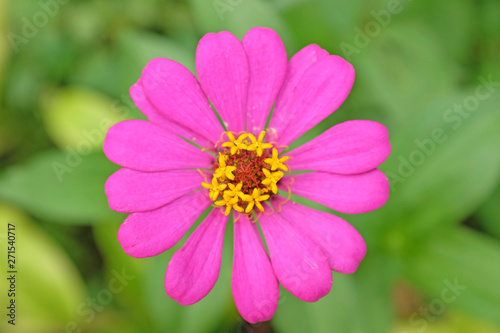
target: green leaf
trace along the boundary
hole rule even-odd
[[[328,51],[335,53],[335,49],[340,40],[340,32],[332,27],[332,12],[328,12],[316,2],[305,1],[286,10],[282,15],[292,30],[298,44],[299,48],[294,48],[293,45],[286,45],[287,50],[290,57],[301,48],[309,44],[317,44]],[[315,21],[315,24],[307,24],[306,22]]]
[[[76,151],[46,151],[30,159],[26,164],[13,166],[0,174],[0,199],[12,202],[20,206],[28,212],[32,214],[51,221],[70,224],[81,224],[92,223],[112,218],[119,218],[120,214],[114,212],[109,209],[104,191],[104,184],[106,180],[118,167],[107,160],[103,154],[92,154],[88,155],[80,154]]]
[[[113,101],[98,92],[78,87],[70,87],[59,90],[51,97],[43,96],[44,100],[42,114],[47,132],[53,141],[60,147],[64,149],[93,150],[93,149],[100,150],[107,130],[114,124],[120,121],[127,119],[127,114],[118,109]]]
[[[4,38],[0,40],[0,77],[4,78],[3,71],[5,62],[7,58],[11,51],[11,46],[8,41],[8,38]],[[6,8],[8,3],[2,1],[0,4],[0,34],[3,36],[8,36],[7,28],[7,14],[8,12]],[[3,82],[0,80],[0,88]],[[1,115],[1,108],[0,113]]]
[[[96,243],[103,256],[103,260],[105,265],[105,275],[111,279],[117,271],[120,275],[123,270],[126,275],[135,277],[127,281],[127,285],[120,292],[113,295],[125,309],[127,317],[136,325],[144,330],[150,331],[151,326],[150,314],[147,308],[148,306],[143,296],[143,286],[146,280],[145,273],[148,263],[148,259],[140,259],[129,256],[123,250],[117,239],[117,235],[120,222],[97,224],[93,226],[93,232]]]
[[[405,262],[406,277],[417,286],[427,291],[430,296],[445,303],[446,307],[455,308],[491,322],[500,326],[500,290],[497,286],[500,279],[500,254],[500,244],[489,237],[467,229],[431,235],[430,239],[419,244],[419,252],[414,254],[413,259]]]
[[[273,4],[267,1],[257,0],[250,1],[240,0],[231,1],[225,0],[206,1],[204,0],[190,0],[189,2],[200,31],[204,32],[208,31],[212,31],[216,32],[226,30],[231,32],[241,39],[247,31],[256,26],[272,28],[278,33],[283,40],[287,49],[294,49],[294,41],[291,37],[288,27]]]
[[[477,61],[480,72],[483,76],[487,76],[491,75],[498,81],[500,77],[500,64],[498,60],[498,55],[500,51],[500,45],[498,41],[500,37],[500,22],[497,18],[500,10],[500,2],[493,0],[484,1],[481,6],[477,17],[479,21],[478,23],[481,34],[477,46],[480,51],[478,55],[480,57]]]
[[[65,22],[64,27],[68,35],[71,36],[71,39],[77,42],[81,48],[96,42],[102,42],[101,38],[106,31],[111,18],[107,16],[105,12],[106,10],[96,2],[90,3],[83,3],[75,2],[68,6],[64,7]]]
[[[496,328],[495,326],[467,315],[462,312],[445,309],[447,311],[433,321],[427,321],[427,327],[423,322],[419,322],[416,326],[412,320],[411,322],[409,318],[405,320],[401,320],[394,332],[409,333],[420,333],[424,331],[427,333],[468,333],[472,332],[491,333],[500,333],[500,328]]]
[[[332,291],[325,297],[314,303],[309,303],[299,300],[284,290],[282,291],[277,311],[272,321],[273,325],[278,332],[327,332],[365,332],[384,333],[389,331],[393,324],[393,318],[391,298],[391,287],[396,275],[396,267],[389,259],[373,252],[364,259],[355,273],[351,275],[347,275],[334,272]]]
[[[467,0],[443,0],[445,1],[428,2],[430,3],[413,2],[409,11],[402,13],[403,19],[408,20],[409,16],[414,16],[421,22],[425,19],[425,23],[439,39],[442,48],[447,54],[448,58],[460,61],[463,64],[471,54],[477,34],[476,30],[478,23],[477,5]],[[443,15],[446,15],[447,19],[443,20]]]
[[[388,238],[392,234],[401,232],[416,242],[406,241],[406,245],[414,245],[432,229],[449,227],[458,223],[474,212],[495,188],[499,180],[500,150],[497,144],[500,140],[500,116],[495,111],[500,100],[499,95],[492,95],[489,99],[482,101],[476,110],[466,113],[467,117],[463,117],[452,111],[454,104],[459,104],[474,97],[474,92],[444,99],[421,110],[407,125],[390,133],[393,150],[390,157],[382,167],[389,179],[392,187],[391,197],[387,205],[373,214],[380,222],[381,232],[386,233]],[[397,253],[401,248],[393,248]],[[403,246],[404,241],[398,243]]]
[[[350,276],[334,273],[332,291],[326,296],[314,303],[309,303],[301,301],[282,288],[278,308],[275,315],[272,320],[273,326],[278,332],[288,333],[303,332],[331,333],[333,328],[339,332],[356,332],[358,319],[356,311],[358,296],[354,283]]]
[[[307,1],[308,0],[274,0],[273,2],[277,8],[278,8],[281,10],[285,10],[291,7],[293,7]]]
[[[117,51],[121,69],[120,74],[122,78],[121,80],[128,88],[137,81],[141,76],[142,71],[149,61],[158,57],[171,59],[180,63],[187,67],[193,73],[195,73],[195,44],[191,49],[187,49],[183,46],[172,40],[164,36],[159,35],[144,31],[126,30],[119,35],[117,41]]]
[[[110,96],[121,97],[124,95],[128,96],[128,88],[121,81],[120,75],[124,69],[119,67],[117,60],[116,62],[117,54],[105,48],[95,48],[90,50],[89,54],[82,59],[80,61],[77,67],[70,73],[68,73],[68,80],[70,84],[77,86],[86,86],[106,94]]]
[[[0,326],[1,332],[12,332],[17,331],[39,333],[58,329],[62,327],[68,322],[75,322],[75,326],[80,324],[82,318],[77,316],[77,309],[85,300],[85,286],[77,269],[61,248],[39,227],[21,212],[4,204],[0,204],[0,216],[2,216],[2,232],[1,243],[2,247],[6,252],[8,239],[7,228],[8,223],[15,225],[15,254],[15,268],[17,272],[15,280],[16,292],[15,298],[17,313],[16,326],[8,325],[4,307],[3,310],[4,314]],[[2,296],[3,306],[7,306],[7,294],[10,284],[6,277],[11,275],[4,271],[5,275],[0,280],[0,289],[6,293]],[[2,263],[2,270],[7,269]],[[7,253],[4,258],[7,264]]]
[[[395,22],[371,37],[365,34],[364,38],[358,37],[362,34],[353,32],[352,40],[345,42],[357,51],[353,52],[344,45],[344,51],[339,54],[352,59],[353,66],[358,73],[355,84],[360,86],[365,92],[363,98],[373,100],[372,104],[381,105],[391,117],[396,124],[406,121],[408,116],[415,112],[419,112],[429,101],[443,93],[452,91],[455,80],[454,74],[450,65],[433,33],[421,27],[420,22],[409,21],[402,23]]]
[[[395,322],[392,295],[392,289],[399,272],[399,268],[395,258],[386,256],[376,250],[368,244],[367,255],[361,263],[357,271],[352,275],[355,285],[358,298],[357,308],[354,311],[356,318],[351,319],[359,324],[359,326],[356,332],[366,332],[381,333],[390,332]],[[361,312],[362,318],[359,317]]]
[[[166,294],[164,286],[165,284],[165,273],[169,262],[173,254],[180,246],[176,245],[174,248],[155,257],[147,260],[148,265],[145,271],[145,281],[142,286],[143,290],[142,295],[144,302],[146,303],[147,309],[152,320],[152,324],[155,329],[154,332],[169,333],[179,332],[178,327],[180,319],[179,317],[183,307],[177,303]]]
[[[500,204],[499,206],[500,198],[500,189],[497,189],[482,205],[477,212],[477,216],[482,227],[500,239],[500,225],[499,221],[500,213]]]
[[[355,0],[343,2],[334,2],[327,0],[318,0],[321,10],[320,15],[327,19],[332,31],[344,37],[352,36],[353,28],[359,24],[361,19],[363,10],[367,8],[362,0]],[[374,5],[373,1],[370,5]]]

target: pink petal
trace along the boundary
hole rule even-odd
[[[318,245],[298,229],[293,226],[278,213],[274,213],[271,215],[262,214],[259,221],[267,243],[274,271],[280,283],[290,292],[295,296],[303,301],[314,302],[329,293],[332,285],[332,275],[326,255]]]
[[[142,79],[140,79],[130,88],[129,92],[132,99],[135,104],[144,115],[152,122],[159,125],[168,132],[179,136],[194,142],[203,147],[212,146],[214,144],[201,135],[192,131],[192,130],[169,119],[163,114],[155,108],[147,98],[142,87]]]
[[[103,148],[106,155],[111,161],[124,167],[141,171],[163,171],[175,169],[200,168],[209,168],[214,158],[209,154],[204,152],[180,138],[168,132],[159,126],[147,121],[139,120],[128,120],[116,124],[109,129],[106,136]]]
[[[343,175],[321,172],[314,172],[284,177],[279,187],[286,192],[287,188],[285,184],[293,183],[290,185],[291,193],[315,201],[342,213],[353,214],[365,213],[382,207],[389,198],[389,183],[384,173],[377,169],[365,173],[354,175]]]
[[[351,64],[339,56],[328,56],[312,64],[303,74],[294,89],[285,92],[279,95],[273,115],[270,124],[270,132],[277,134],[277,143],[281,145],[288,145],[329,115],[337,109],[347,97],[352,87],[354,80],[354,70]]]
[[[304,73],[315,63],[329,56],[328,52],[315,44],[310,44],[302,49],[294,55],[293,55],[288,64],[286,77],[280,92],[279,96],[291,94],[295,89],[301,78]],[[284,100],[280,96],[279,101]]]
[[[212,142],[217,142],[220,138],[223,129],[211,107],[196,78],[189,70],[182,65],[172,60],[160,58],[157,58],[150,61],[143,70],[142,77],[142,83],[144,91],[147,97],[159,112],[169,119],[178,123],[207,138]]]
[[[294,227],[295,227],[305,234],[321,247],[328,258],[331,269],[340,273],[349,274],[355,272],[359,264],[366,254],[366,245],[359,232],[346,221],[334,215],[318,211],[290,201],[283,204],[284,198],[278,197],[281,202],[281,215]]]
[[[186,242],[182,248],[175,253],[170,262],[167,269],[165,279],[165,289],[167,294],[182,305],[190,305],[199,301],[208,294],[215,284],[220,271],[224,232],[228,218],[218,209],[214,209],[193,233]]]
[[[250,76],[247,105],[246,124],[248,131],[259,134],[265,127],[267,118],[285,77],[287,69],[287,56],[285,48],[278,34],[269,28],[264,28],[256,27],[249,30],[242,41],[249,62]]]
[[[372,170],[377,167],[389,156],[391,149],[387,129],[381,124],[377,122],[365,120],[355,120],[344,122],[333,127],[309,142],[286,154],[291,157],[288,163],[291,170],[302,170],[321,171],[345,174],[356,174],[366,172]]]
[[[196,68],[199,80],[203,90],[209,98],[222,119],[226,124],[227,130],[235,132],[245,131],[245,110],[247,101],[247,97],[249,77],[248,61],[242,44],[235,36],[228,32],[223,31],[218,33],[208,33],[199,42],[196,53]]]
[[[233,263],[232,286],[233,295],[236,306],[239,312],[247,322],[254,323],[270,320],[272,317],[277,307],[279,296],[279,286],[268,256],[263,244],[256,224],[249,221],[247,217],[243,215],[234,225],[234,254]]]
[[[318,61],[323,59],[329,56],[329,53],[315,44],[310,44],[302,49],[293,56],[288,63],[286,76],[283,83],[280,91],[277,97],[275,110],[274,111],[275,116],[272,119],[273,126],[276,128],[282,128],[287,125],[288,121],[285,109],[279,105],[285,101],[284,96],[291,96],[294,92],[302,76],[310,67],[312,65]],[[277,109],[280,110],[277,114]]]
[[[197,170],[181,170],[161,172],[143,172],[122,168],[110,176],[107,180],[105,186],[105,192],[108,198],[109,205],[112,210],[125,213],[153,210],[167,204],[177,198],[197,189],[201,188],[201,182],[206,180]]]
[[[196,191],[188,194],[171,202],[167,205],[152,211],[136,213],[130,214],[120,227],[118,233],[118,239],[125,253],[136,258],[151,257],[163,252],[170,248],[178,242],[202,213],[210,206],[212,202],[208,197],[204,191]]]

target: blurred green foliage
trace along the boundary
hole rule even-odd
[[[500,216],[500,3],[496,0],[389,1],[271,0],[122,0],[40,1],[0,1],[0,124],[0,218],[3,227],[8,221],[17,225],[20,267],[18,327],[13,328],[2,318],[1,332],[219,332],[429,332],[500,332]],[[163,289],[164,274],[169,258],[180,245],[155,258],[137,259],[125,255],[115,237],[124,215],[109,211],[103,189],[104,181],[117,167],[104,157],[101,146],[106,130],[112,124],[125,119],[143,118],[127,94],[148,61],[156,56],[175,59],[194,71],[194,58],[197,41],[207,32],[229,30],[240,38],[253,26],[271,27],[281,35],[290,56],[311,42],[349,59],[358,73],[354,87],[344,106],[293,144],[297,147],[338,122],[353,119],[371,119],[387,125],[394,151],[381,168],[391,180],[391,200],[378,211],[356,216],[343,216],[358,229],[367,242],[368,252],[358,271],[350,276],[334,274],[333,292],[315,304],[303,303],[282,289],[279,307],[272,322],[249,326],[239,317],[231,297],[232,227],[228,227],[220,279],[211,294],[199,304],[184,308],[166,296]],[[130,277],[109,297],[109,285],[119,273]],[[332,210],[306,201],[308,205],[326,211]],[[462,287],[453,293],[449,285],[455,283]],[[6,279],[0,279],[2,294],[6,288]]]

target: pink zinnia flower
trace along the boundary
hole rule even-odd
[[[276,310],[279,294],[279,283],[299,299],[312,303],[329,293],[332,283],[332,270],[343,273],[354,273],[367,251],[361,235],[344,219],[288,201],[287,192],[313,200],[342,213],[355,214],[375,210],[387,202],[389,190],[387,178],[377,168],[390,154],[387,128],[377,122],[358,120],[341,123],[300,147],[282,155],[286,147],[338,108],[348,96],[354,82],[354,69],[348,62],[314,45],[303,48],[288,61],[283,43],[274,31],[266,28],[252,28],[241,42],[229,32],[211,33],[200,39],[196,54],[197,78],[178,62],[160,58],[151,60],[143,70],[142,77],[129,90],[133,100],[150,121],[133,120],[117,123],[108,132],[103,146],[108,159],[124,167],[107,179],[105,188],[111,210],[130,214],[119,229],[118,239],[126,253],[137,258],[155,256],[176,244],[205,210],[214,207],[181,248],[173,256],[166,270],[165,288],[168,295],[183,305],[195,304],[210,292],[219,275],[224,232],[230,211],[234,212],[234,245],[232,289],[236,306],[245,320],[252,323],[269,320]],[[261,227],[269,252],[264,247],[257,225]],[[221,125],[209,102],[213,104],[226,128]],[[266,121],[274,103],[274,111],[266,129]],[[304,170],[314,172],[295,174],[289,172]]]

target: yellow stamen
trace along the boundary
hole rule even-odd
[[[245,142],[242,141],[249,137],[247,133],[242,134],[237,138],[239,139],[235,139],[234,135],[230,132],[227,132],[228,137],[230,141],[231,142],[226,142],[222,144],[222,147],[226,147],[231,149],[230,150],[231,155],[234,155],[235,153],[239,153],[240,149],[247,149],[247,146]]]
[[[267,195],[262,195],[263,192],[266,191],[265,189],[261,190],[254,188],[252,194],[253,195],[245,195],[243,199],[244,201],[248,202],[247,208],[245,210],[246,213],[250,213],[255,205],[262,213],[264,209],[260,202],[269,199],[270,196],[266,194]]]
[[[223,200],[216,201],[215,204],[219,206],[226,206],[225,212],[223,213],[227,216],[230,212],[232,208],[233,209],[241,213],[242,211],[243,213],[244,209],[238,205],[239,199],[239,197],[232,197],[224,195],[223,196]]]
[[[243,213],[255,220],[255,214],[267,214],[269,210],[265,212],[262,202],[269,200],[272,195],[278,192],[277,184],[284,176],[284,171],[288,171],[287,166],[283,164],[290,158],[286,156],[278,157],[278,150],[273,148],[273,143],[264,142],[266,131],[261,131],[258,137],[250,133],[243,132],[236,138],[234,132],[225,132],[228,141],[222,143],[222,147],[217,144],[219,154],[211,182],[210,184],[206,178],[201,186],[209,190],[209,196],[216,206],[223,208],[224,214],[229,215],[233,209],[239,213]]]
[[[273,171],[279,168],[285,171],[288,171],[288,168],[282,163],[288,160],[289,159],[288,155],[281,158],[278,157],[278,153],[277,149],[273,148],[272,153],[272,158],[268,158],[263,161],[271,166],[271,170]]]
[[[243,193],[241,190],[243,185],[241,181],[240,183],[235,186],[234,184],[229,183],[229,190],[224,191],[224,196],[232,197],[237,198],[242,197]]]
[[[256,152],[259,157],[262,156],[264,149],[268,149],[273,147],[273,145],[269,143],[262,143],[263,138],[264,139],[266,132],[262,131],[257,140],[253,134],[248,134],[248,136],[252,142],[249,146],[248,144],[247,150],[252,151],[256,151]]]
[[[202,181],[202,186],[210,190],[210,192],[209,196],[212,201],[216,201],[219,195],[220,191],[224,190],[227,186],[227,184],[219,184],[216,177],[214,176],[212,180],[212,183],[210,184],[203,182]]]
[[[226,161],[227,157],[222,155],[223,154],[219,154],[219,167],[215,172],[214,177],[217,177],[219,180],[224,181],[227,179],[234,180],[235,176],[231,173],[236,170],[236,167],[232,166],[228,166],[226,165]]]
[[[262,182],[262,184],[267,185],[271,190],[274,194],[277,194],[277,187],[276,183],[284,176],[284,173],[280,171],[275,172],[271,173],[270,171],[266,169],[262,169],[263,172],[266,178]]]

